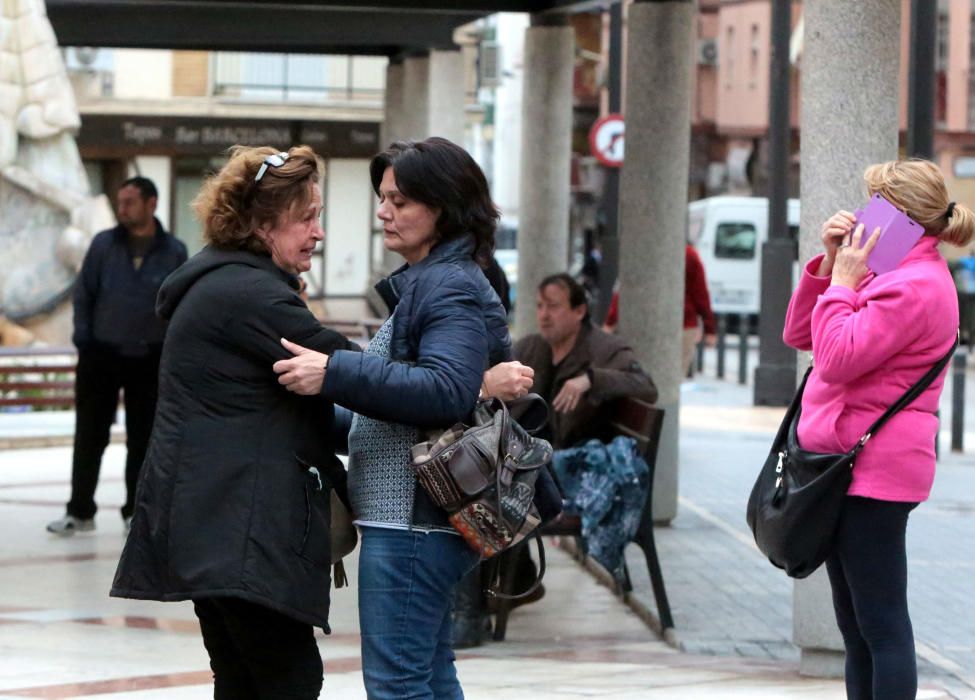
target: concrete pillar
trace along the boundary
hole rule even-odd
[[[525,31],[524,84],[522,114],[520,209],[518,243],[518,261],[517,302],[515,310],[515,335],[519,337],[537,330],[534,302],[537,286],[546,275],[566,271],[568,266],[569,212],[574,46],[574,30],[561,18],[533,16],[532,26]]]
[[[393,124],[402,124],[402,133],[395,134],[401,139],[421,140],[430,136],[442,136],[462,146],[464,142],[465,112],[465,80],[463,59],[460,50],[436,50],[427,55],[409,57],[404,60],[401,85],[400,118],[393,118]]]
[[[427,55],[407,57],[404,61],[404,72],[402,110],[403,138],[414,140],[421,140],[427,136],[429,121],[430,59]]]
[[[804,4],[805,39],[800,97],[802,136],[800,194],[801,198],[800,245],[801,264],[821,251],[820,230],[823,221],[840,208],[852,211],[866,200],[862,177],[865,166],[898,157],[900,69],[901,0],[864,0],[854,3],[843,0],[819,0]],[[796,582],[794,597],[794,640],[802,649],[800,672],[809,675],[837,675],[842,673],[842,643],[834,619],[825,569],[804,580]],[[808,357],[800,359],[800,373],[806,366]]]
[[[405,70],[403,62],[391,60],[387,65],[384,107],[384,119],[381,132],[381,147],[384,148],[392,142],[403,138],[404,128],[404,90]]]
[[[428,121],[428,135],[444,137],[463,147],[465,143],[465,105],[466,99],[464,67],[464,61],[461,51],[457,50],[436,50],[431,52],[429,60]]]
[[[657,459],[653,498],[654,520],[672,521],[677,511],[679,393],[682,374],[680,365],[683,310],[686,214],[689,170],[693,25],[696,5],[690,0],[672,0],[663,2],[636,2],[628,8],[625,101],[626,139],[620,191],[620,332],[636,351],[643,367],[650,373],[659,390],[658,405],[667,411]]]
[[[408,114],[406,110],[406,70],[403,60],[391,61],[387,64],[384,109],[384,119],[381,131],[381,148],[384,149],[393,142],[408,138]],[[402,258],[396,254],[383,249],[381,267],[377,270],[373,270],[374,279],[373,283],[381,277],[390,273],[402,264]],[[367,293],[372,293],[372,284],[368,284]]]

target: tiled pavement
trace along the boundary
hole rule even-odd
[[[190,605],[112,600],[107,595],[123,536],[121,521],[114,510],[121,498],[123,449],[113,445],[108,452],[99,497],[102,504],[97,531],[62,540],[45,534],[43,522],[60,514],[67,487],[64,473],[71,453],[68,448],[0,451],[0,600],[0,700],[23,698],[86,698],[92,700],[199,700],[212,696],[207,662]],[[839,682],[798,678],[793,663],[769,659],[680,653],[657,638],[632,612],[563,553],[553,548],[545,600],[513,614],[506,643],[491,644],[461,655],[458,669],[470,700],[530,698],[534,700],[562,700],[598,697],[613,700],[654,700],[799,698],[839,700],[843,695]],[[326,687],[321,697],[354,700],[365,698],[361,685],[354,591],[345,589],[335,592],[332,619],[335,635],[319,640],[326,663]],[[931,686],[920,697],[946,697]]]
[[[656,537],[677,629],[676,634],[680,648],[693,653],[797,661],[798,651],[792,642],[792,582],[766,562],[754,546],[744,518],[745,502],[783,410],[751,407],[751,389],[706,378],[684,385],[682,400],[680,512],[670,527],[658,528]],[[909,593],[922,678],[947,686],[959,697],[975,697],[975,617],[968,602],[975,580],[975,456],[942,455],[932,499],[913,513],[908,533],[909,565]],[[653,609],[652,597],[644,593],[649,586],[639,551],[632,547],[627,556],[641,603]],[[942,415],[950,416],[947,393]],[[947,447],[949,438],[944,434],[942,444]]]

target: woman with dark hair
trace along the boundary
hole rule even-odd
[[[359,604],[364,682],[369,700],[429,699],[450,700],[464,697],[456,673],[451,642],[451,599],[455,585],[480,559],[418,484],[411,468],[411,448],[420,440],[421,429],[443,429],[469,417],[480,393],[493,393],[494,371],[484,376],[486,368],[511,359],[511,343],[504,310],[478,264],[492,254],[497,213],[484,174],[467,152],[444,138],[432,138],[418,142],[396,142],[373,159],[369,170],[380,204],[377,215],[383,224],[385,248],[401,255],[407,263],[376,287],[392,312],[365,352],[320,353],[283,341],[296,357],[273,365],[281,383],[297,393],[321,396],[356,412],[349,438],[349,493],[362,537],[359,564]],[[522,395],[531,386],[531,369],[503,364],[498,371],[515,377]]]

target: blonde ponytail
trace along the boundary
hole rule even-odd
[[[955,203],[948,219],[947,224],[939,236],[942,241],[960,247],[967,247],[975,236],[975,213],[964,204]]]

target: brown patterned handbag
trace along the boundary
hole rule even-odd
[[[542,521],[534,501],[536,482],[543,467],[552,460],[552,448],[549,442],[532,436],[512,417],[505,402],[499,399],[480,402],[473,415],[472,425],[458,424],[444,431],[437,439],[417,444],[412,448],[413,468],[420,483],[435,502],[447,512],[451,523],[469,545],[485,559],[495,556],[533,534]],[[530,395],[521,401],[545,402],[539,395]]]

